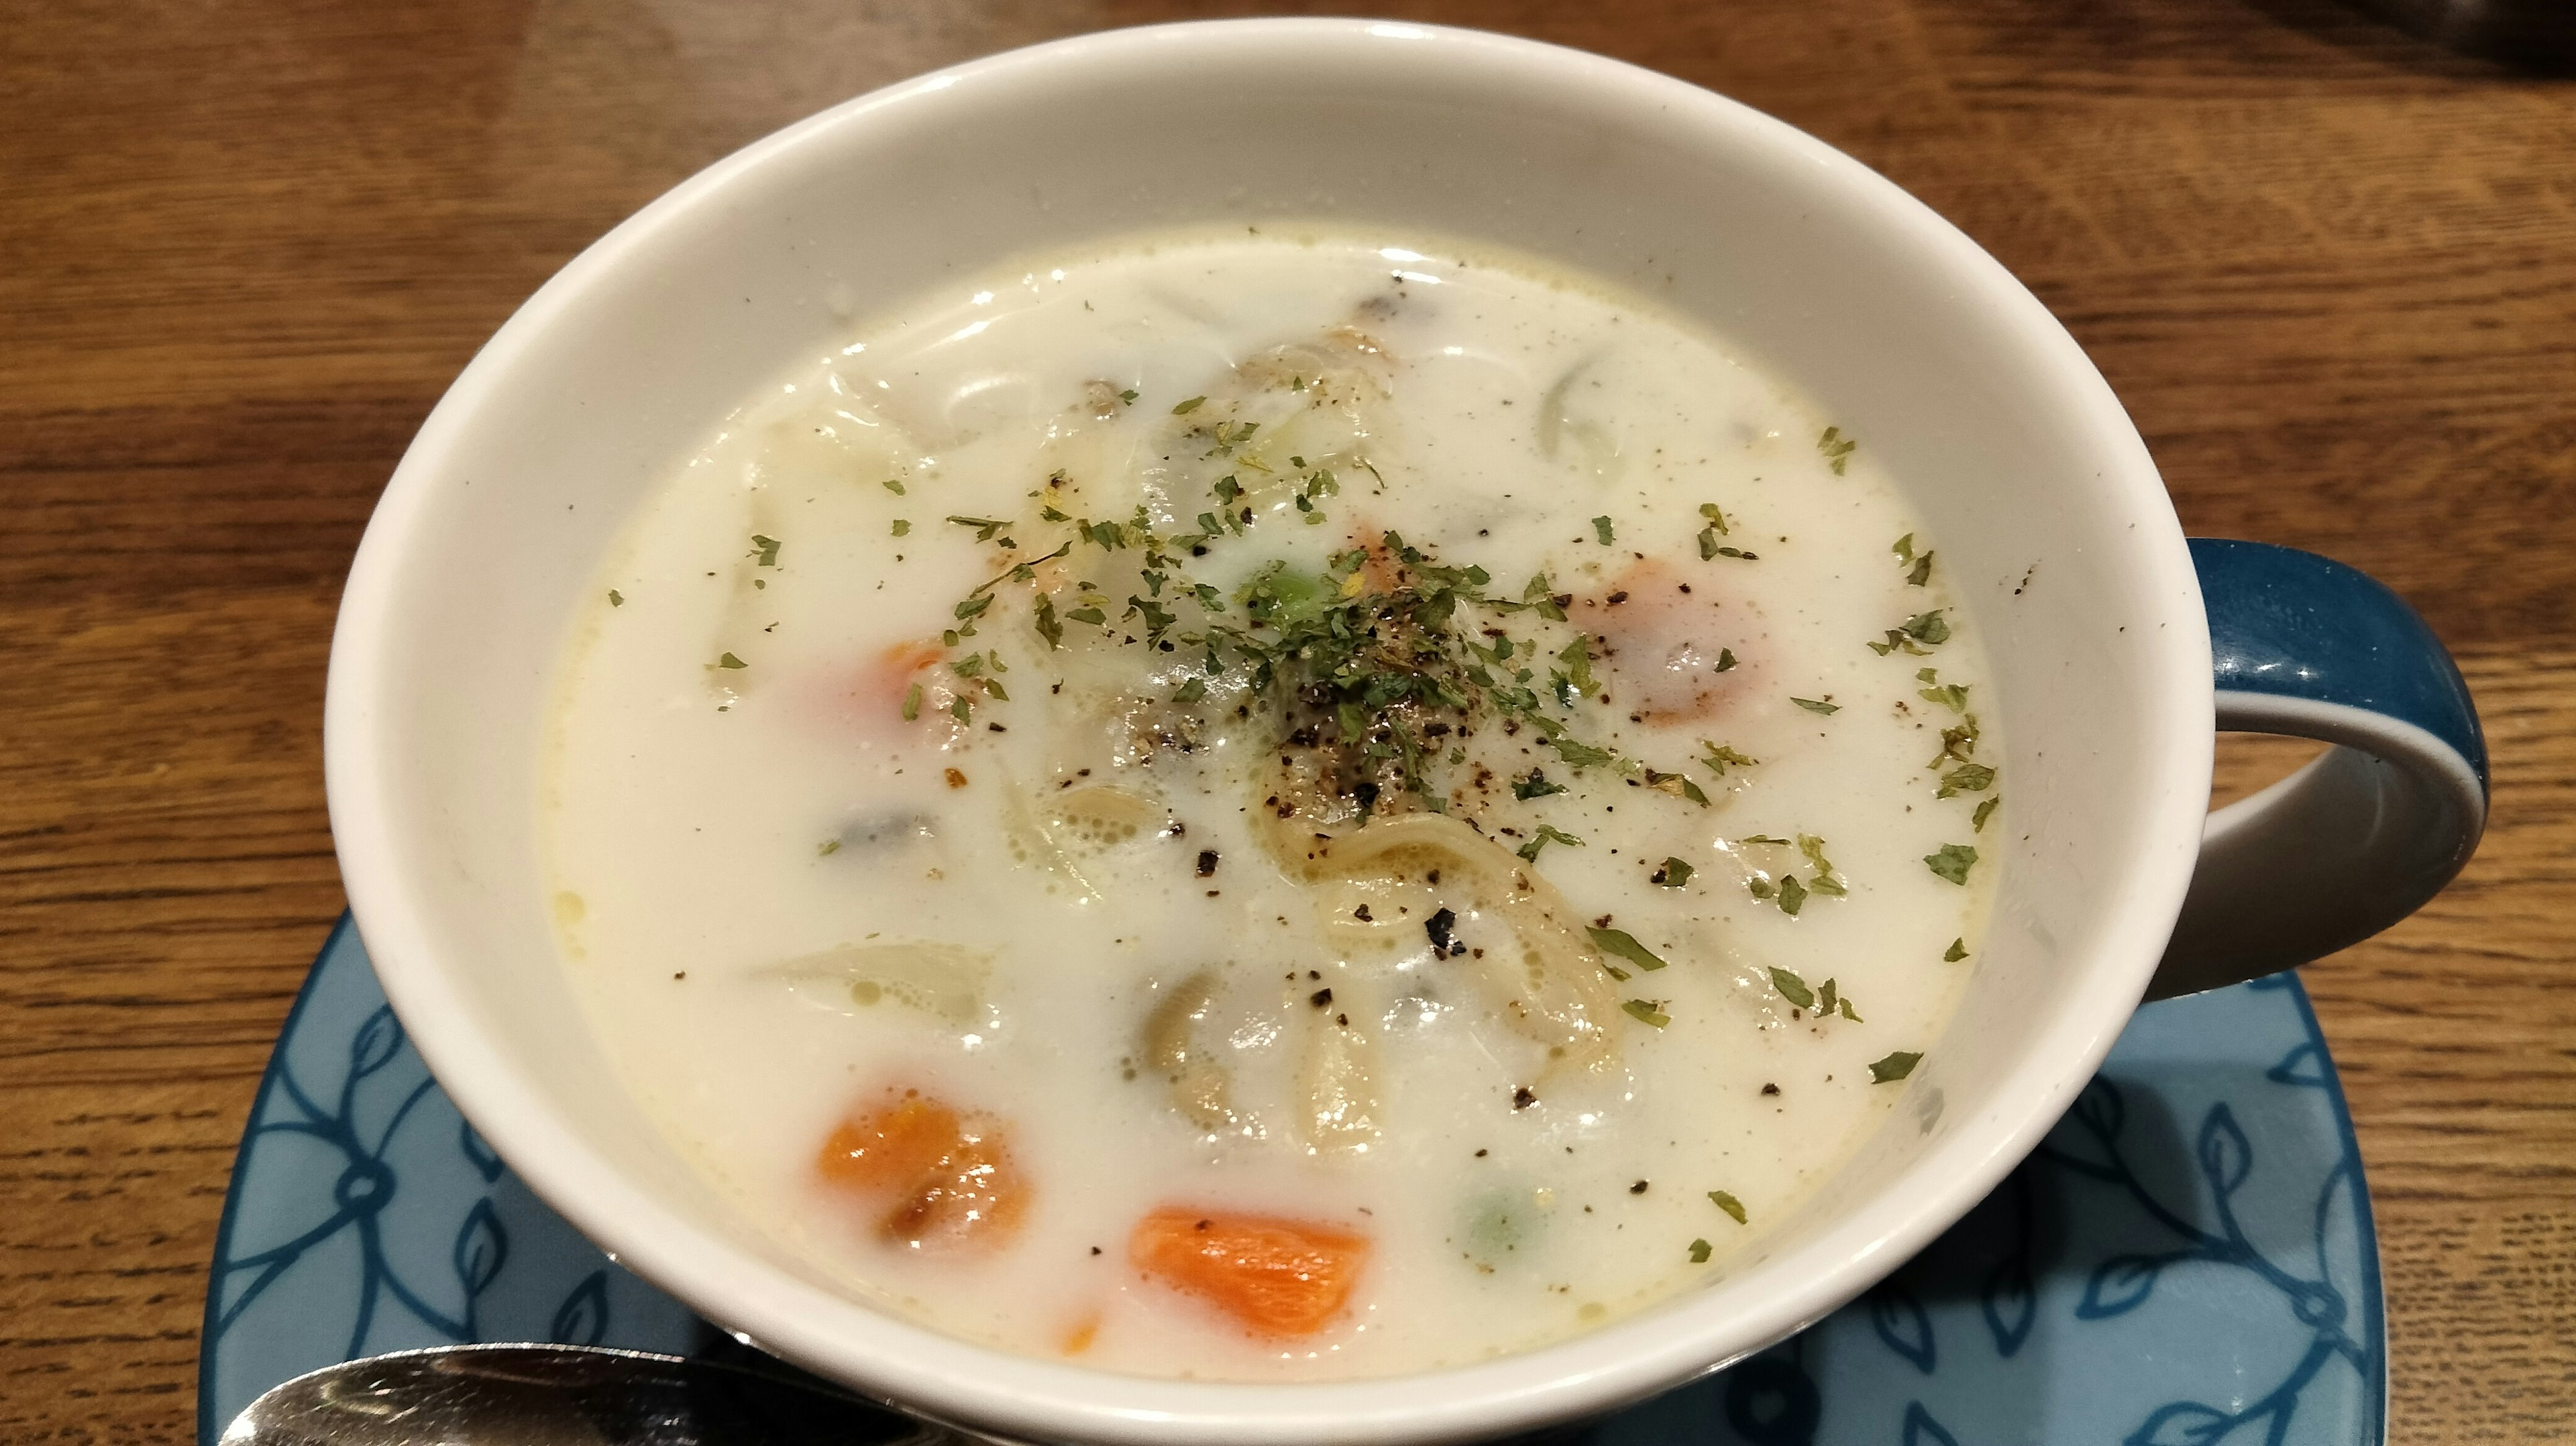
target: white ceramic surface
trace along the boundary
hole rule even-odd
[[[1697,88],[1600,58],[1490,35],[1361,21],[1218,22],[1096,35],[999,56],[869,95],[760,141],[673,190],[569,264],[482,350],[425,425],[381,501],[349,580],[333,654],[325,742],[332,819],[352,904],[389,998],[447,1092],[528,1185],[631,1268],[772,1353],[925,1411],[1046,1439],[1179,1443],[1387,1442],[1471,1437],[1600,1410],[1688,1379],[1811,1323],[1895,1268],[1987,1193],[2067,1109],[2135,1006],[2174,920],[2201,833],[2211,755],[2211,660],[2196,580],[2177,523],[2133,426],[2069,336],[1994,260],[1896,187],[1806,135]],[[1580,1339],[1472,1368],[1387,1380],[1286,1387],[1141,1380],[983,1350],[875,1311],[831,1291],[701,1185],[618,1089],[558,971],[535,850],[537,754],[551,671],[599,555],[662,470],[754,387],[867,312],[1013,258],[1161,225],[1320,220],[1383,232],[1389,245],[1444,235],[1506,245],[1647,291],[1712,325],[1818,399],[1905,481],[1994,660],[2010,835],[1977,840],[2002,873],[2000,904],[1967,1000],[1877,1137],[1723,1280]]]

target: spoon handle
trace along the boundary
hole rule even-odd
[[[286,1382],[259,1397],[227,1427],[221,1446],[821,1446],[965,1446],[974,1439],[814,1383],[681,1357],[568,1346],[490,1345],[441,1348],[377,1356],[332,1366]]]

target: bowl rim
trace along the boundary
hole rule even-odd
[[[382,494],[351,567],[332,643],[325,711],[325,791],[345,886],[384,990],[427,1064],[469,1120],[539,1196],[630,1268],[759,1348],[917,1412],[1010,1433],[1158,1446],[1301,1446],[1319,1440],[1413,1441],[1472,1438],[1602,1411],[1719,1369],[1824,1317],[1914,1254],[1980,1200],[2040,1141],[2102,1061],[2143,991],[2183,898],[2206,804],[2189,785],[2209,774],[2211,689],[2201,597],[2177,519],[2130,419],[2073,338],[2003,266],[1935,212],[1857,160],[1782,122],[1696,85],[1603,56],[1489,32],[1367,19],[1259,18],[1185,22],[1085,34],[983,57],[864,94],[758,139],[665,192],[576,256],[519,308],[465,367],[422,426]],[[2151,616],[2182,623],[2145,659],[2171,709],[2144,733],[2150,756],[2131,759],[2172,779],[2083,986],[2068,998],[2053,1044],[2016,1064],[1994,1094],[2026,1103],[1964,1122],[1832,1230],[1793,1242],[1745,1272],[1587,1333],[1476,1364],[1391,1377],[1295,1384],[1197,1382],[1121,1375],[980,1346],[857,1303],[693,1227],[620,1172],[549,1107],[519,1064],[471,1026],[472,1006],[439,959],[428,912],[405,880],[382,708],[402,665],[379,644],[412,586],[406,557],[451,453],[556,316],[620,269],[649,234],[715,204],[753,173],[833,134],[946,93],[973,96],[1027,73],[1157,50],[1166,64],[1252,45],[1274,62],[1288,46],[1408,46],[1433,64],[1484,66],[1497,80],[1537,78],[1592,103],[1654,109],[1661,125],[1692,128],[1704,144],[1764,148],[1808,164],[1866,199],[1898,245],[1926,255],[2000,313],[2059,381],[2052,403],[2079,422],[2104,463],[2096,482],[2132,515]]]

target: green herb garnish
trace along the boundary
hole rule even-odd
[[[1773,965],[1769,970],[1769,976],[1776,990],[1793,1005],[1801,1009],[1813,1010],[1816,1002],[1815,992],[1795,972]]]
[[[1947,609],[1935,609],[1914,615],[1896,628],[1887,630],[1883,635],[1884,641],[1869,642],[1867,646],[1882,657],[1899,650],[1918,656],[1927,654],[1930,648],[1948,641],[1953,633],[1942,614]]]
[[[1989,818],[2000,803],[2000,794],[1988,798],[1979,804],[1972,814],[1972,831],[1981,833]]]
[[[1826,700],[1807,699],[1793,696],[1790,701],[1805,710],[1821,715],[1830,715],[1839,711],[1841,706]]]
[[[908,689],[901,708],[901,716],[906,721],[913,721],[918,719],[923,696],[923,686],[915,682]]]
[[[1906,580],[1909,585],[1920,587],[1926,585],[1931,574],[1934,553],[1928,549],[1917,555],[1913,549],[1913,534],[1909,533],[1897,540],[1891,550],[1896,554],[1900,566],[1908,567]]]
[[[1944,729],[1941,735],[1941,751],[1925,766],[1938,768],[1948,759],[1963,763],[1971,761],[1980,735],[1978,720],[1974,714],[1964,714],[1959,725]]]
[[[1122,403],[1132,405],[1141,394],[1135,389],[1125,389],[1118,394]]]
[[[1964,947],[1964,937],[1954,939],[1942,956],[1943,962],[1957,962],[1968,957],[1968,952]]]
[[[1613,519],[1606,514],[1591,519],[1598,543],[1605,546],[1612,545],[1614,541]]]
[[[1738,1198],[1724,1190],[1712,1190],[1707,1192],[1708,1198],[1723,1212],[1732,1218],[1739,1224],[1747,1224],[1747,1211]]]
[[[1996,770],[1991,767],[1977,764],[1963,764],[1943,775],[1936,798],[1948,798],[1962,792],[1979,792],[1988,789],[1995,780]]]
[[[898,518],[891,521],[891,535],[895,537],[907,536],[911,530],[913,524],[907,519]]]
[[[991,541],[1008,523],[1003,520],[957,515],[951,515],[943,519],[949,523],[974,528],[976,533],[975,541],[979,543]]]
[[[1516,851],[1518,856],[1527,861],[1535,863],[1544,847],[1551,843],[1560,843],[1579,847],[1583,845],[1583,839],[1542,823],[1529,839]]]
[[[1512,791],[1515,797],[1524,801],[1567,792],[1567,787],[1549,780],[1541,769],[1533,767],[1528,775],[1512,779]]]
[[[618,607],[623,605],[624,600],[620,592],[614,588],[607,591],[607,597],[612,607]]]
[[[1869,1065],[1873,1083],[1884,1083],[1902,1080],[1908,1077],[1923,1057],[1920,1052],[1896,1051]]]
[[[1956,844],[1942,844],[1936,852],[1924,857],[1927,867],[1936,875],[1954,884],[1964,885],[1970,869],[1977,860],[1977,851],[1972,847]]]
[[[1917,680],[1928,686],[1918,691],[1919,698],[1947,707],[1955,713],[1964,714],[1969,689],[1968,685],[1940,684],[1937,669],[1926,667],[1917,671]]]
[[[906,489],[904,484],[901,480],[893,478],[887,478],[882,485],[893,494],[899,496],[906,495]]]
[[[1828,426],[1820,435],[1817,445],[1819,452],[1828,462],[1834,474],[1838,476],[1845,475],[1847,459],[1858,448],[1856,441],[1841,437],[1839,426]]]
[[[1622,930],[1597,926],[1587,926],[1586,932],[1595,946],[1605,953],[1628,960],[1644,970],[1653,971],[1666,967],[1664,961],[1647,949],[1632,935]]]
[[[1207,399],[1203,396],[1194,396],[1175,405],[1171,410],[1171,415],[1186,415],[1198,409]]]
[[[818,856],[828,856],[838,851],[842,845],[840,839],[829,839],[820,844],[817,851]]]
[[[1677,888],[1685,886],[1695,872],[1693,866],[1681,858],[1668,856],[1660,867],[1649,876],[1650,882],[1659,886]]]
[[[1810,886],[1817,892],[1838,896],[1847,894],[1848,890],[1824,852],[1825,841],[1817,836],[1800,834],[1797,841],[1798,846],[1815,871],[1814,883]]]
[[[1808,895],[1808,890],[1794,874],[1784,874],[1777,884],[1777,905],[1784,914],[1793,917],[1799,913]]]
[[[1715,744],[1702,739],[1704,754],[1700,761],[1720,778],[1724,777],[1729,766],[1748,767],[1756,765],[1758,761],[1735,750],[1730,746]]]
[[[1658,1001],[1649,1001],[1641,999],[1632,999],[1623,1002],[1622,1009],[1642,1022],[1659,1029],[1666,1027],[1670,1022],[1670,1016],[1656,1008]]]
[[[1713,1248],[1706,1239],[1693,1239],[1688,1246],[1689,1260],[1695,1264],[1706,1264],[1711,1257]]]
[[[723,653],[713,666],[728,670],[739,670],[747,668],[747,664],[729,651]]]
[[[751,537],[755,550],[751,555],[757,558],[756,566],[767,568],[778,567],[778,557],[782,544],[780,540],[756,534]]]

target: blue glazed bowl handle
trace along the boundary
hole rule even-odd
[[[2245,540],[2192,539],[2189,544],[2204,595],[2211,634],[2218,729],[2306,737],[2334,745],[2298,773],[2210,815],[2187,899],[2147,997],[2168,997],[2242,981],[2319,958],[2380,932],[2420,907],[2459,872],[2478,844],[2488,810],[2488,767],[2482,732],[2467,688],[2447,652],[2420,617],[2389,589],[2355,569],[2314,554]]]

